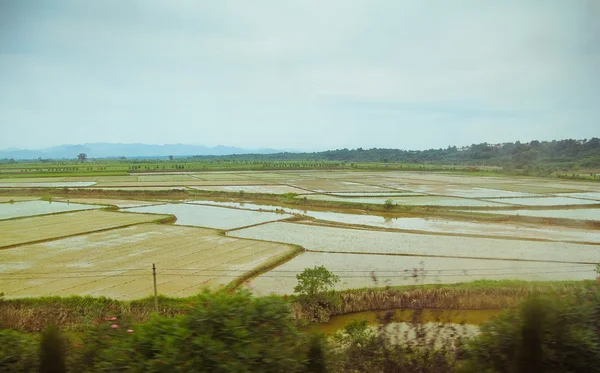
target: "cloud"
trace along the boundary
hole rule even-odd
[[[0,147],[33,147],[68,143],[102,141],[123,142],[186,142],[256,147],[321,149],[325,148],[382,146],[408,148],[442,147],[450,144],[597,136],[600,89],[600,31],[596,22],[600,9],[591,2],[485,1],[295,1],[160,1],[156,0],[87,2],[64,0],[56,2],[17,0],[6,3],[4,28],[0,38],[0,117],[2,128]]]

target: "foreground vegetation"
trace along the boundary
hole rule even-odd
[[[322,322],[333,316],[370,310],[389,310],[402,308],[419,309],[428,308],[466,310],[477,309],[505,309],[515,305],[533,294],[550,294],[562,296],[595,288],[594,281],[532,282],[503,280],[505,281],[478,281],[470,283],[439,285],[421,285],[387,288],[369,288],[335,292],[335,299],[323,298],[323,292],[316,297],[302,297],[300,293],[296,296],[281,298],[290,304],[290,316],[302,323],[314,321]],[[0,327],[27,332],[39,332],[52,323],[66,330],[80,331],[91,325],[97,325],[111,315],[137,323],[148,321],[154,311],[154,301],[151,297],[132,301],[121,301],[103,297],[72,296],[70,297],[46,297],[34,298],[0,299]],[[162,316],[170,318],[185,314],[200,302],[198,296],[183,298],[172,298],[159,296],[159,312]]]
[[[415,337],[393,335],[392,312],[382,317],[379,328],[371,328],[364,322],[353,322],[331,339],[302,331],[293,319],[287,301],[278,297],[254,298],[247,292],[200,294],[183,315],[169,317],[152,314],[145,323],[136,323],[116,315],[107,315],[102,321],[77,333],[61,333],[57,327],[47,327],[41,335],[22,333],[8,329],[0,330],[0,371],[5,372],[299,372],[561,372],[592,372],[600,370],[600,293],[596,287],[592,286],[564,296],[550,296],[534,295],[517,308],[512,309],[499,318],[482,326],[480,335],[469,339],[459,333],[447,334],[427,331],[416,313],[409,325]]]

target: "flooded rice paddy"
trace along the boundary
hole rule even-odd
[[[276,194],[294,193],[299,194],[306,194],[312,192],[284,185],[233,185],[231,186],[196,186],[190,187],[191,189],[211,191],[238,192]]]
[[[134,214],[93,210],[86,211],[69,212],[53,215],[26,217],[20,219],[6,220],[0,221],[0,250],[4,247],[38,241],[55,239],[68,236],[132,225],[155,221],[155,220],[169,217],[164,215],[144,214]]]
[[[71,203],[78,203],[98,205],[111,206],[115,206],[121,208],[141,207],[142,206],[154,205],[164,203],[162,202],[149,201],[129,200],[102,198],[61,198],[60,201]]]
[[[0,188],[51,188],[74,187],[86,187],[91,186],[96,184],[96,182],[0,182]]]
[[[509,204],[528,206],[559,206],[594,204],[598,204],[598,201],[579,199],[575,198],[561,197],[542,197],[540,198],[513,198],[491,199],[488,200],[492,201],[501,202]]]
[[[492,259],[525,260],[532,261],[542,260],[570,263],[600,263],[600,247],[596,245],[577,244],[560,242],[543,242],[501,239],[465,237],[393,232],[384,232],[354,229],[318,226],[293,223],[277,222],[230,232],[232,237],[248,238],[287,243],[299,245],[311,251],[342,253],[370,253],[394,255],[412,255],[448,257]]]
[[[103,206],[97,206],[86,204],[42,201],[38,200],[36,201],[27,201],[11,203],[6,203],[0,204],[0,220],[22,217],[51,214],[72,211],[95,209],[101,208]]]
[[[305,198],[316,200],[343,202],[375,204],[384,204],[387,200],[391,200],[394,204],[401,205],[430,206],[443,206],[466,207],[490,207],[507,206],[504,202],[487,201],[463,198],[457,198],[438,196],[418,196],[396,197],[340,197],[333,195],[318,195],[309,195]]]
[[[157,263],[157,284],[160,293],[175,296],[192,296],[207,287],[220,288],[251,270],[294,251],[293,246],[237,239],[217,235],[215,231],[195,228],[148,224],[24,246],[7,250],[0,250],[0,286],[7,297],[54,296],[66,296],[74,294],[111,297],[117,299],[138,299],[152,294],[152,263]]]
[[[585,265],[562,263],[522,262],[506,260],[492,260],[403,256],[390,256],[380,255],[307,252],[299,255],[269,272],[259,275],[248,284],[249,289],[257,294],[263,295],[272,294],[292,294],[297,283],[295,276],[306,268],[322,265],[340,277],[340,281],[335,288],[339,290],[372,287],[381,287],[407,285],[455,283],[486,279],[491,280],[513,279],[535,281],[595,279],[594,264]]]
[[[476,213],[488,213],[506,215],[526,216],[546,218],[574,219],[581,220],[585,220],[600,221],[600,208],[592,208],[588,209],[582,208],[584,209],[571,209],[549,210],[529,210],[525,209],[513,210],[491,211],[484,211],[480,210]]]
[[[379,228],[429,232],[486,236],[500,236],[514,238],[540,239],[569,242],[587,242],[600,243],[600,231],[560,227],[549,228],[541,226],[523,225],[508,222],[498,223],[472,222],[430,218],[394,218],[376,215],[358,214],[353,214],[285,208],[274,205],[262,205],[250,203],[236,202],[196,201],[189,201],[186,203],[229,207],[257,211],[276,211],[290,214],[301,215],[327,222],[374,227]]]
[[[23,218],[0,221],[0,253],[12,253],[21,257],[0,257],[0,271],[29,271],[28,279],[14,277],[0,285],[18,296],[46,294],[59,295],[86,294],[111,296],[130,299],[147,295],[149,290],[148,272],[126,272],[137,263],[173,263],[159,280],[159,292],[174,296],[192,295],[206,285],[225,285],[239,275],[289,253],[290,244],[300,245],[310,250],[252,280],[249,285],[261,294],[290,294],[296,283],[295,275],[310,266],[324,265],[343,279],[338,289],[422,283],[449,283],[486,279],[561,280],[594,279],[593,263],[600,262],[600,231],[539,224],[453,220],[415,216],[394,218],[376,215],[327,211],[316,207],[312,210],[239,202],[188,201],[179,204],[103,198],[101,191],[126,191],[209,190],[239,193],[297,193],[299,198],[374,204],[382,204],[389,199],[396,205],[437,206],[477,213],[600,220],[600,209],[583,206],[600,203],[600,185],[596,183],[550,181],[533,178],[484,177],[425,172],[333,171],[301,171],[151,173],[119,176],[67,177],[4,179],[0,184],[5,193],[16,192],[14,188],[46,187],[94,190],[94,198],[80,198],[49,203],[41,201],[19,202],[20,197],[0,196],[0,219]],[[49,263],[51,270],[61,276],[63,271],[95,271],[94,277],[84,276],[71,284],[67,278],[47,280],[42,276],[36,277],[33,270],[44,271],[42,263]],[[175,214],[178,224],[194,227],[146,224]],[[118,206],[122,212],[92,211],[67,212],[78,208],[97,209],[103,205]],[[585,208],[554,210],[533,209],[534,206],[564,206],[576,204]],[[280,222],[294,215],[307,217],[301,223]],[[208,267],[190,267],[192,274],[180,270],[199,260]],[[469,210],[470,207],[503,207],[515,210]],[[227,237],[217,235],[215,231],[198,227],[232,230]],[[31,252],[37,264],[32,265],[23,249]],[[49,240],[42,245],[27,242]]]
[[[177,219],[176,225],[184,225],[204,227],[227,230],[237,228],[290,218],[293,215],[285,214],[280,214],[272,212],[259,212],[209,206],[186,204],[163,204],[165,205],[150,206],[127,209],[130,212],[166,214],[175,215]]]

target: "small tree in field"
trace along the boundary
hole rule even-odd
[[[85,153],[79,153],[77,157],[80,162],[84,162],[87,158],[87,154]]]
[[[315,267],[313,268],[307,268],[301,273],[296,276],[298,283],[294,289],[294,292],[302,297],[312,298],[321,293],[326,293],[331,291],[336,283],[339,282],[339,277],[329,271],[323,266]]]
[[[384,208],[389,211],[390,210],[392,209],[394,205],[393,200],[389,199],[387,199],[384,203]]]
[[[328,320],[332,313],[335,306],[339,303],[339,299],[333,290],[334,285],[339,282],[339,277],[329,271],[323,266],[307,268],[301,273],[296,276],[298,283],[294,289],[294,293],[298,295],[299,304],[301,305],[304,317],[309,321],[316,322],[323,322]]]

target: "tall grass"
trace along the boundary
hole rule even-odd
[[[533,294],[548,294],[565,295],[593,287],[594,281],[536,282],[514,281],[476,281],[472,283],[449,285],[423,285],[392,288],[371,288],[345,291],[338,293],[341,301],[330,306],[330,316],[373,310],[408,309],[423,309],[428,308],[465,310],[502,309],[512,307]],[[300,302],[292,302],[292,313],[297,319],[304,320],[308,319],[310,313],[304,309]]]

